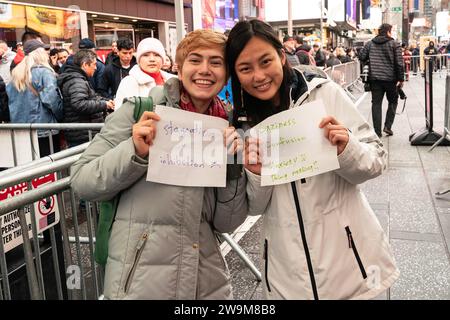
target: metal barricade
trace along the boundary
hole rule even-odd
[[[441,77],[446,77],[447,73],[449,73],[449,64],[448,60],[450,56],[450,54],[446,53],[445,54],[429,55],[416,55],[408,56],[404,57],[404,61],[410,60],[409,73],[409,76],[405,67],[405,81],[410,76],[423,75],[424,69],[424,57],[430,57],[433,61],[433,67],[434,65],[433,73],[437,74]]]
[[[7,168],[15,167],[24,163],[41,158],[40,157],[55,153],[55,147],[58,152],[60,141],[55,141],[56,133],[60,131],[75,130],[87,130],[89,135],[89,140],[92,140],[93,135],[93,131],[98,131],[103,127],[103,123],[30,123],[26,124],[22,123],[0,123],[0,141],[3,148],[2,150],[4,154],[0,159],[0,167]],[[44,154],[40,154],[39,149],[44,145],[48,145],[49,151]],[[42,135],[38,138],[38,132]]]
[[[20,234],[25,235],[31,228],[32,234],[31,239],[23,236],[23,254],[25,265],[30,299],[41,300],[48,298],[46,294],[50,289],[56,291],[57,299],[98,299],[103,294],[103,270],[94,260],[95,235],[99,210],[98,204],[94,202],[86,202],[85,211],[78,204],[79,199],[70,187],[70,176],[64,173],[81,155],[88,146],[89,142],[82,145],[65,150],[25,164],[0,172],[0,192],[10,190],[14,194],[18,185],[26,185],[26,192],[18,193],[0,202],[0,233],[2,240],[7,226],[2,224],[3,218],[17,217],[16,227],[20,227]],[[40,214],[35,207],[37,203],[51,198],[55,200],[54,204],[59,213],[59,223],[50,227],[48,231],[50,235],[50,247],[43,247],[36,215]],[[12,298],[9,277],[11,273],[11,268],[8,264],[5,250],[4,241],[0,241],[0,300]],[[227,234],[222,234],[222,238],[228,243],[254,274],[257,280],[261,282],[261,274],[237,243]],[[44,276],[42,257],[50,252],[53,265],[56,288],[49,288]],[[57,174],[57,180],[34,189],[33,181],[52,174]],[[95,124],[94,126],[82,125],[73,125],[73,129],[93,129],[97,130],[104,124]],[[5,125],[1,124],[0,129],[7,130],[23,129],[22,125],[9,124]],[[62,249],[63,261],[58,258],[58,243]],[[53,124],[39,124],[41,128],[54,128]],[[55,232],[56,225],[60,228],[60,232]],[[37,129],[33,128],[28,125],[29,130]]]
[[[360,77],[360,64],[359,60],[354,60],[354,61],[343,64],[336,65],[325,69],[324,71],[330,78],[332,80],[342,87],[355,102],[356,99],[349,89],[353,86],[358,86],[363,87]]]

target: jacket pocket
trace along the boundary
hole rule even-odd
[[[349,226],[346,226],[345,228],[347,235],[349,246],[349,248],[353,250],[353,253],[360,269],[362,276],[365,280],[367,277],[367,275],[363,264],[357,249],[350,229]]]
[[[128,293],[129,289],[131,285],[134,274],[137,267],[144,248],[149,236],[148,231],[145,231],[141,236],[136,247],[136,250],[132,266],[131,267],[126,278],[126,281],[124,286],[124,290],[125,294]]]
[[[265,269],[265,279],[268,292],[272,292],[271,291],[268,274],[268,241],[269,240],[265,239],[264,246],[264,251]]]

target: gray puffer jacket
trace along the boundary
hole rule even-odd
[[[232,299],[232,294],[227,265],[220,251],[214,232],[231,232],[243,222],[247,216],[246,177],[244,173],[239,179],[228,181],[225,188],[184,187],[155,183],[146,181],[148,161],[136,156],[132,136],[134,104],[127,102],[118,110],[107,117],[105,126],[81,157],[72,167],[72,188],[84,199],[97,201],[111,199],[121,191],[121,196],[109,243],[109,255],[106,266],[104,296],[108,299]],[[174,79],[172,86],[166,83],[164,90],[164,98],[167,106],[178,107],[179,89],[178,80]]]
[[[380,35],[371,40],[364,46],[359,55],[359,59],[363,62],[369,61],[369,80],[388,81],[404,81],[404,65],[401,47],[393,38],[386,36],[382,36]]]

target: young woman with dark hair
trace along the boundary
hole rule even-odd
[[[336,145],[339,169],[290,183],[273,186],[261,186],[261,164],[260,141],[256,138],[249,138],[246,142],[244,165],[248,180],[247,193],[249,204],[249,215],[263,215],[262,245],[264,261],[264,296],[269,299],[368,299],[376,297],[392,285],[399,275],[385,234],[358,185],[381,174],[386,167],[387,154],[374,131],[359,113],[353,103],[339,86],[330,80],[323,71],[312,66],[288,67],[282,45],[273,29],[264,22],[254,20],[239,22],[231,31],[227,40],[226,55],[231,78],[235,107],[235,126],[243,126],[243,120],[252,127],[270,116],[291,108],[301,108],[304,103],[322,100],[328,115],[316,126],[323,128],[324,134],[331,144]]]

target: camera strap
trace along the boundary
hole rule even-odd
[[[403,107],[401,112],[399,113],[395,113],[398,115],[404,114],[402,113],[405,111],[406,103],[407,98],[405,96]]]

